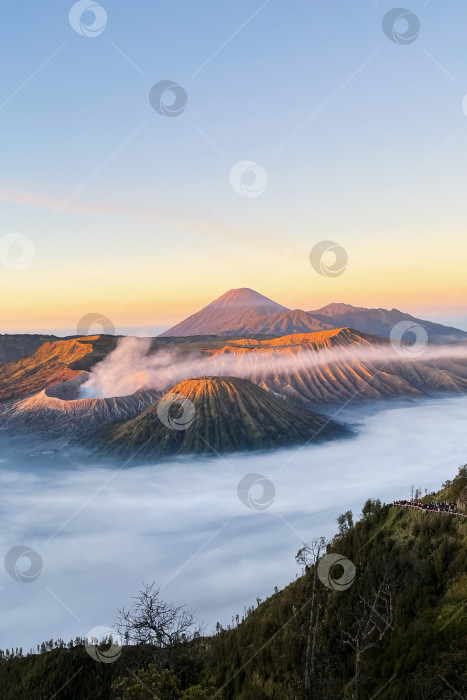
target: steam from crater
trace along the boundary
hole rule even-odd
[[[151,339],[127,337],[120,340],[115,350],[93,367],[90,378],[80,387],[80,398],[99,398],[123,396],[142,390],[152,389],[164,393],[185,379],[207,376],[233,376],[245,378],[260,384],[264,378],[298,372],[302,370],[320,370],[331,382],[340,368],[365,367],[372,374],[377,374],[376,367],[381,371],[387,363],[425,362],[433,364],[438,360],[462,361],[461,376],[467,376],[467,346],[458,343],[448,346],[427,346],[421,355],[412,357],[409,350],[406,355],[397,352],[389,343],[373,344],[355,336],[355,341],[347,345],[324,346],[315,350],[305,345],[254,345],[255,341],[249,346],[235,344],[221,350],[212,349],[198,352],[187,352],[178,347],[169,347],[150,353]]]
[[[143,389],[154,389],[162,392],[178,382],[191,376],[190,372],[199,364],[199,359],[181,358],[180,353],[175,349],[160,350],[154,354],[149,354],[151,339],[145,338],[126,337],[120,340],[115,350],[108,355],[104,360],[93,367],[90,378],[80,387],[80,397],[99,398],[129,395]]]

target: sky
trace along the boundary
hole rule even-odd
[[[143,583],[157,582],[163,600],[189,606],[210,633],[218,620],[226,627],[234,615],[272,594],[275,586],[284,587],[301,572],[293,559],[303,543],[321,535],[329,539],[337,532],[336,517],[350,508],[357,519],[367,498],[378,498],[386,502],[410,497],[412,484],[423,492],[438,490],[443,482],[456,476],[465,448],[466,397],[458,396],[417,402],[398,402],[366,415],[353,411],[353,419],[362,418],[357,438],[265,453],[225,455],[222,459],[180,459],[177,464],[167,463],[122,469],[104,467],[89,457],[73,467],[60,451],[56,457],[30,457],[27,449],[21,458],[12,449],[12,443],[2,443],[0,462],[0,509],[8,528],[0,529],[0,551],[5,552],[23,542],[40,556],[40,567],[34,570],[35,580],[23,581],[20,574],[29,568],[29,559],[23,556],[16,562],[15,576],[0,567],[0,589],[3,602],[0,648],[22,646],[24,651],[46,639],[85,637],[93,627],[115,627],[118,608],[129,605]],[[238,498],[238,484],[250,475],[261,475],[269,506],[257,511],[255,501],[263,496],[261,487],[252,485],[248,492],[250,508]]]
[[[283,3],[278,0],[189,2],[177,0],[170,2],[103,0],[102,4],[28,0],[2,7],[0,58],[5,69],[0,80],[0,332],[33,331],[75,332],[81,317],[94,312],[109,318],[119,332],[154,333],[181,320],[232,288],[250,287],[291,308],[314,309],[333,301],[371,307],[399,308],[417,315],[467,328],[465,262],[467,110],[466,5],[435,0],[412,0],[404,18],[389,22],[393,3],[382,0]],[[344,249],[348,262],[336,277],[318,273],[310,263],[310,253],[320,241],[330,241]],[[171,113],[171,91],[161,94],[164,80],[176,85],[178,99]],[[332,265],[332,253],[325,253],[325,265]]]

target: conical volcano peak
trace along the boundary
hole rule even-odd
[[[395,309],[369,308],[355,306],[343,302],[331,303],[321,308],[309,311],[298,309],[291,310],[252,289],[243,287],[229,290],[199,311],[160,335],[168,337],[193,336],[228,336],[233,337],[276,336],[323,331],[346,327],[354,328],[361,332],[389,338],[393,327],[398,323],[405,320],[415,323],[426,330],[430,342],[441,343],[467,339],[467,333],[458,329],[419,319]]]
[[[249,288],[239,288],[230,290],[182,322],[165,332],[162,336],[220,335],[228,335],[238,333],[249,333],[251,328],[258,330],[263,324],[259,319],[281,313],[288,312],[289,310],[265,296]]]
[[[274,448],[315,440],[349,437],[353,434],[346,428],[316,413],[302,410],[274,392],[262,388],[245,379],[231,376],[205,376],[182,381],[156,403],[136,418],[115,427],[101,431],[97,438],[101,447],[115,454],[131,454],[137,451],[145,456],[157,457],[172,454],[218,453],[246,450],[258,450]],[[182,429],[175,429],[167,416],[170,405],[182,407]]]
[[[277,303],[265,296],[249,288],[238,288],[229,290],[206,307],[207,308],[214,306],[224,306],[238,308],[257,308],[263,312],[275,313],[282,310],[287,310],[283,306]]]

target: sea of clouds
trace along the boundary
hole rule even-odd
[[[388,501],[410,495],[411,484],[431,491],[456,473],[459,465],[467,461],[467,396],[397,404],[361,415],[360,435],[354,439],[254,455],[238,454],[219,459],[186,459],[128,469],[108,468],[85,459],[75,464],[56,455],[40,460],[9,454],[7,443],[2,443],[0,466],[0,504],[3,526],[0,532],[1,558],[12,548],[23,544],[39,552],[43,560],[43,571],[33,583],[14,580],[2,566],[0,573],[1,619],[0,648],[23,645],[24,650],[47,638],[84,636],[93,626],[114,625],[118,607],[127,604],[143,582],[158,581],[164,598],[189,605],[211,632],[217,620],[226,625],[247,607],[293,580],[298,572],[294,557],[302,542],[321,535],[330,537],[336,532],[335,517],[351,507],[357,517],[368,496]],[[271,506],[262,512],[249,509],[238,499],[237,484],[249,473],[263,474],[274,483],[275,497]]]

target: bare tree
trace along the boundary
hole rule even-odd
[[[360,700],[361,694],[361,668],[365,653],[372,648],[378,647],[383,638],[392,626],[393,618],[393,594],[392,587],[386,577],[376,590],[374,588],[371,600],[361,597],[361,605],[353,616],[355,620],[351,628],[344,633],[344,643],[350,646],[355,656],[355,670],[354,674],[355,690],[355,700]]]
[[[317,693],[316,670],[316,649],[317,633],[321,617],[322,607],[317,592],[317,564],[325,550],[328,542],[323,537],[319,537],[306,544],[300,549],[295,558],[298,564],[302,565],[311,576],[311,583],[312,589],[309,614],[305,658],[305,668],[304,679],[306,698],[311,700],[315,697],[319,697]]]
[[[128,608],[118,609],[118,630],[124,637],[126,643],[138,645],[150,645],[169,654],[177,646],[192,639],[194,635],[193,628],[196,620],[193,614],[184,607],[162,601],[159,597],[159,590],[153,584],[144,584],[138,595],[132,598],[133,604]]]

